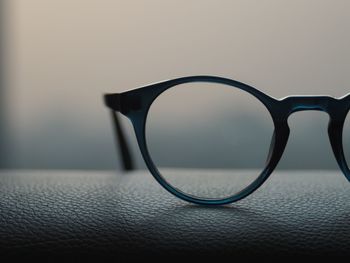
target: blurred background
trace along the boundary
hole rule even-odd
[[[44,169],[113,169],[119,166],[108,110],[103,105],[102,94],[106,92],[120,92],[157,81],[191,75],[217,75],[235,79],[253,86],[274,97],[279,98],[294,94],[318,94],[339,97],[350,92],[350,1],[344,0],[264,0],[217,1],[191,0],[166,1],[160,0],[139,1],[103,0],[0,0],[1,30],[0,65],[0,124],[1,166],[5,168]],[[290,117],[291,136],[284,155],[279,167],[285,169],[333,169],[337,167],[327,137],[328,114],[320,112],[299,112]],[[180,151],[169,151],[161,156],[165,149],[171,149],[180,142],[175,139],[169,141],[166,136],[174,138],[165,132],[155,132],[152,140],[156,154],[160,155],[160,163],[177,157]],[[184,123],[190,123],[191,114],[185,115],[182,119],[165,116],[159,107],[154,127],[162,130],[169,120],[179,128]],[[138,167],[143,166],[130,123],[123,119]],[[236,139],[235,148],[248,151],[247,156],[255,163],[254,147],[248,147]],[[191,102],[183,102],[179,94],[168,100],[173,106],[180,101],[190,110]],[[234,104],[237,115],[242,110],[257,109],[248,104]],[[201,130],[200,125],[192,128],[199,132],[184,133],[195,138]],[[248,167],[250,162],[239,161],[234,165]],[[224,134],[220,137],[223,146],[230,139]],[[208,103],[203,92],[199,106]],[[267,127],[265,136],[269,138],[272,128]],[[242,129],[237,131],[240,137],[246,132]],[[209,122],[204,110],[200,115]],[[181,150],[182,155],[187,158],[187,150]],[[248,130],[257,132],[253,124]],[[219,96],[215,102],[220,106],[221,101]],[[253,140],[257,150],[262,148]],[[210,144],[205,148],[197,148],[203,150],[212,148]],[[210,123],[216,129],[222,126]]]

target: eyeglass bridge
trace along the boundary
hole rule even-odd
[[[330,96],[324,96],[320,95],[322,96],[290,96],[283,98],[283,99],[279,101],[283,103],[288,106],[288,115],[290,115],[295,112],[312,110],[319,111],[329,112],[329,109],[333,107],[333,105],[339,101],[340,100]]]

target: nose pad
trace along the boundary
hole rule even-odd
[[[276,123],[275,125],[275,129],[273,132],[271,139],[269,151],[267,157],[265,164],[265,168],[268,171],[272,172],[278,164],[283,154],[285,147],[286,147],[289,136],[289,128],[287,123],[286,122],[282,122],[280,123]]]
[[[343,147],[343,137],[342,139],[343,133],[343,125],[342,123],[332,122],[330,119],[328,127],[328,132],[329,138],[335,158],[340,168],[344,173],[350,181],[350,179],[349,170],[345,156],[345,155]]]
[[[275,137],[276,139],[275,134],[276,134],[275,130],[274,130],[272,135],[268,154],[266,161],[265,160],[265,165],[267,165],[271,158],[275,145],[275,140],[276,142]]]

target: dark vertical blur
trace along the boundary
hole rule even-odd
[[[6,101],[5,86],[6,82],[5,77],[5,48],[6,18],[5,19],[6,5],[5,0],[0,0],[0,157],[0,168],[3,168],[7,166],[7,162],[8,158],[6,148],[7,148],[6,135],[6,114],[5,99]]]

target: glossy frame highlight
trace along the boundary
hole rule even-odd
[[[178,197],[186,201],[198,204],[207,205],[221,205],[235,202],[247,196],[252,193],[262,185],[276,167],[283,153],[287,143],[290,131],[288,124],[288,119],[291,114],[298,111],[313,110],[328,112],[329,118],[328,130],[329,138],[335,158],[340,168],[350,182],[350,172],[345,157],[343,147],[343,131],[344,123],[350,107],[350,94],[340,98],[335,98],[328,96],[290,96],[280,99],[274,98],[246,84],[231,79],[214,76],[189,76],[160,82],[152,84],[139,88],[121,93],[105,94],[104,99],[106,106],[112,110],[112,116],[114,123],[115,132],[121,153],[123,166],[124,170],[134,170],[133,161],[120,123],[117,114],[119,112],[129,118],[133,125],[140,150],[144,160],[149,170],[157,181],[168,191]],[[223,84],[231,86],[249,93],[261,102],[267,109],[271,115],[274,125],[274,131],[271,142],[268,156],[265,167],[256,180],[247,187],[236,194],[230,197],[222,199],[202,199],[183,193],[166,182],[163,178],[154,164],[151,158],[146,144],[145,131],[146,122],[148,111],[153,101],[164,91],[174,86],[193,82],[205,82]]]

